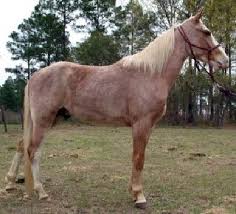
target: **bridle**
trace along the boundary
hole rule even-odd
[[[197,61],[197,59],[195,54],[194,53],[193,48],[201,49],[202,50],[207,51],[208,58],[208,62],[209,66],[211,67],[210,63],[210,56],[213,51],[221,46],[222,45],[218,44],[215,46],[211,48],[209,48],[201,47],[195,44],[191,43],[184,30],[182,26],[181,25],[177,27],[178,30],[182,36],[184,40],[189,46],[191,53],[192,56],[196,63]],[[212,68],[209,69],[211,70],[209,71],[212,71]]]
[[[177,28],[184,40],[188,45],[191,52],[191,54],[194,60],[195,64],[196,67],[199,72],[201,71],[199,67],[200,66],[210,77],[213,83],[216,84],[216,85],[220,92],[224,93],[224,95],[230,98],[235,98],[236,100],[236,93],[220,83],[214,78],[213,72],[213,68],[211,64],[210,63],[210,58],[211,54],[213,51],[221,46],[220,44],[215,45],[214,47],[210,48],[201,47],[197,45],[192,43],[189,39],[184,30],[182,26],[181,25],[177,27]],[[202,50],[207,51],[207,59],[208,59],[207,63],[209,66],[209,71],[198,61],[195,54],[194,53],[193,48],[201,49]]]

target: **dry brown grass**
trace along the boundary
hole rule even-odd
[[[202,129],[160,128],[154,130],[147,149],[144,176],[144,185],[149,207],[145,212],[135,209],[127,189],[131,166],[131,137],[129,128],[85,126],[79,126],[68,124],[62,124],[50,131],[44,143],[41,170],[42,180],[50,196],[51,201],[38,201],[36,195],[30,202],[23,199],[24,185],[18,185],[18,189],[10,193],[0,192],[0,214],[51,213],[154,213],[188,214],[192,213],[196,214],[205,213],[222,214],[227,213],[232,214],[236,213],[236,130]],[[8,134],[1,133],[0,140],[0,188],[4,189],[4,177],[10,165],[14,152],[15,141],[21,136],[21,129],[16,126],[11,126]]]

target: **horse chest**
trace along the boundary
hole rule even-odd
[[[160,119],[165,115],[166,111],[166,104],[164,104],[160,106],[157,110],[155,115],[153,119],[155,120],[155,122]]]

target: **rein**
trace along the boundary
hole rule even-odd
[[[201,47],[195,44],[191,43],[184,30],[182,26],[177,27],[177,28],[184,40],[189,46],[191,53],[195,63],[195,66],[200,73],[201,71],[199,67],[199,66],[208,74],[211,80],[217,87],[221,93],[230,98],[235,98],[236,100],[236,93],[231,90],[227,87],[218,82],[214,77],[213,72],[213,68],[210,64],[210,56],[213,51],[219,47],[220,47],[220,44],[217,45],[211,48],[209,48]],[[207,51],[208,57],[207,56],[208,60],[209,71],[198,61],[195,54],[194,55],[193,47],[199,49],[206,51]]]

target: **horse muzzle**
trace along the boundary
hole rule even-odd
[[[214,69],[215,71],[221,69],[225,69],[229,67],[229,60],[227,59],[223,60],[219,60],[213,61],[212,59],[209,63]]]

